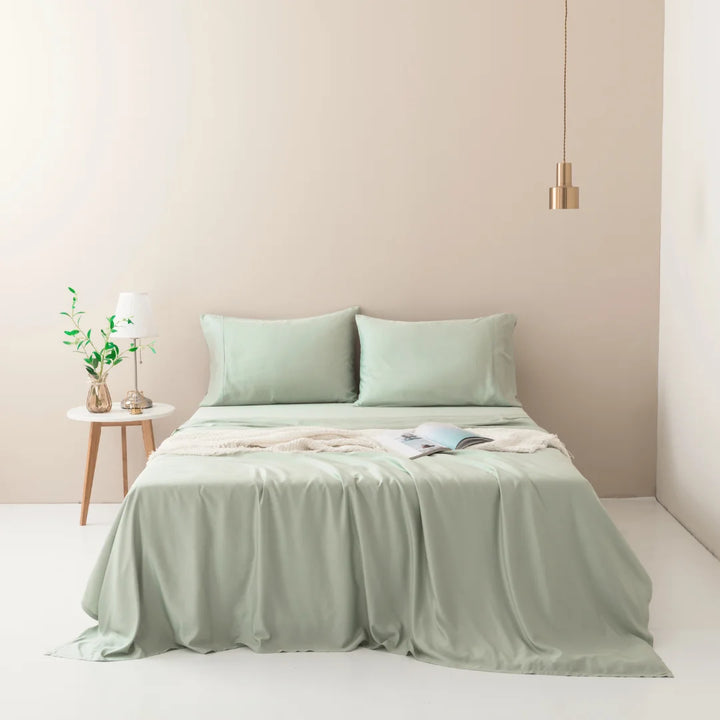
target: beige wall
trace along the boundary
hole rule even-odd
[[[720,49],[717,42],[717,29],[720,25],[720,6],[713,0],[671,0],[667,1],[663,154],[663,185],[658,448],[658,499],[716,554],[720,555],[720,457],[717,451],[720,426],[720,240],[720,102],[716,83],[720,72]]]
[[[606,495],[650,495],[654,491],[660,169],[660,130],[663,8],[660,0],[571,2],[569,147],[584,207],[580,212],[550,213],[545,204],[561,148],[562,3],[477,0],[269,0],[222,2],[39,2],[2,0],[0,80],[4,99],[0,122],[0,240],[2,244],[2,424],[1,501],[76,501],[79,495],[87,428],[64,419],[66,408],[82,403],[86,387],[79,360],[60,344],[67,283],[77,288],[92,320],[112,311],[118,291],[136,289],[151,292],[160,324],[159,353],[144,365],[142,386],[155,398],[176,404],[175,424],[190,416],[206,388],[207,358],[197,319],[202,311],[266,317],[311,315],[359,303],[367,313],[406,319],[468,317],[509,310],[518,314],[517,351],[521,397],[532,416],[565,439],[597,491]],[[102,443],[94,500],[119,498],[119,447],[115,432]],[[110,379],[118,399],[130,384],[130,366],[120,366]],[[130,437],[133,473],[141,467],[141,439]],[[161,438],[173,425],[169,421],[157,423]]]

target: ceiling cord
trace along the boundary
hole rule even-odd
[[[567,124],[567,31],[568,9],[568,2],[565,0],[564,4],[565,8],[564,25],[564,57],[563,80],[563,163],[566,163],[566,146]]]

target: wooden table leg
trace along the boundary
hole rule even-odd
[[[155,445],[152,421],[150,420],[142,421],[142,431],[146,455],[149,459],[150,454],[155,451]]]
[[[80,524],[82,526],[86,525],[88,511],[92,488],[99,444],[102,424],[95,422],[91,422],[90,427],[83,492],[81,505]]]
[[[121,437],[122,459],[122,467],[123,489],[123,497],[127,496],[128,488],[128,480],[127,457],[127,442],[126,425],[121,425]]]

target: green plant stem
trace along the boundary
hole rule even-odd
[[[104,361],[102,353],[98,352],[98,350],[91,338],[89,338],[76,319],[75,309],[73,307],[71,314],[70,319],[73,324],[74,328],[78,330],[82,338],[81,342],[86,343],[82,350],[77,347],[75,348],[74,352],[87,356],[86,348],[88,344],[101,359],[101,364],[98,370],[95,370],[98,376],[98,380],[102,379],[104,371]]]

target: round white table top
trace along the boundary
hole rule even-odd
[[[67,412],[67,417],[72,420],[88,422],[111,422],[115,423],[144,421],[157,419],[170,415],[175,411],[175,407],[169,404],[163,403],[154,403],[151,408],[144,409],[142,414],[132,415],[129,410],[121,408],[119,402],[113,402],[112,410],[105,413],[92,413],[87,410],[85,406],[80,406],[72,408]]]

